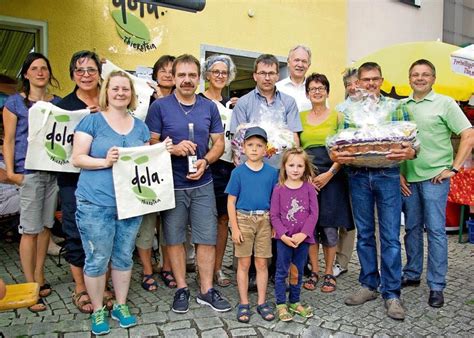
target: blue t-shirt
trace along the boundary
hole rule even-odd
[[[208,151],[210,134],[218,134],[224,132],[219,112],[217,106],[213,102],[196,94],[196,100],[194,106],[181,106],[174,94],[154,101],[150,108],[145,122],[151,131],[160,135],[160,139],[163,140],[169,136],[172,140],[173,144],[179,144],[181,141],[189,139],[188,123],[194,123],[194,141],[197,145],[197,155],[200,160]],[[209,167],[205,172],[200,179],[196,181],[187,179],[188,165],[186,156],[171,156],[174,182],[174,189],[179,190],[194,188],[210,183],[212,180],[212,174]],[[183,109],[190,112],[186,115]]]
[[[83,118],[74,131],[83,132],[93,137],[89,153],[89,156],[96,158],[105,158],[109,149],[114,146],[121,147],[131,147],[142,146],[149,141],[150,135],[149,128],[140,120],[134,117],[134,124],[132,129],[128,134],[124,135],[118,133],[109,126],[102,113],[95,113],[87,116]],[[96,205],[112,207],[116,206],[115,194],[113,182],[112,168],[90,170],[88,169],[81,169],[76,194],[76,198],[86,200]]]
[[[18,93],[10,96],[5,103],[5,107],[17,117],[17,122],[15,134],[14,164],[14,173],[28,173],[24,166],[28,145],[28,111],[31,106],[27,107],[24,100],[25,98]],[[61,99],[60,97],[54,96],[50,102],[56,105]]]
[[[240,209],[248,211],[261,210],[269,210],[272,192],[278,181],[278,170],[265,163],[259,171],[255,171],[251,169],[244,163],[233,170],[228,184],[226,188],[225,192],[236,197],[236,209]]]

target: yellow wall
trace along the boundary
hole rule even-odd
[[[0,15],[44,21],[48,23],[48,52],[54,71],[62,86],[61,94],[67,94],[73,87],[67,73],[69,59],[73,52],[83,49],[91,49],[125,69],[134,69],[138,64],[151,66],[161,54],[179,55],[186,52],[200,57],[200,45],[204,44],[260,53],[269,53],[281,56],[286,56],[290,48],[297,44],[305,44],[313,50],[313,62],[310,70],[326,73],[332,85],[330,100],[332,106],[343,99],[343,89],[341,75],[344,68],[347,52],[346,29],[346,0],[207,0],[205,9],[197,14],[159,7],[160,16],[157,20],[152,14],[146,14],[142,20],[148,26],[157,49],[152,51],[140,52],[127,47],[115,31],[115,25],[109,11],[116,8],[112,6],[112,0],[43,0],[39,1],[23,0],[2,0]],[[255,13],[252,18],[248,16],[249,9]],[[138,10],[131,13],[139,17]]]

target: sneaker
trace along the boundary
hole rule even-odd
[[[184,313],[188,312],[189,308],[189,303],[190,293],[188,288],[181,288],[176,291],[173,302],[172,311],[176,313]]]
[[[110,329],[106,315],[105,306],[99,310],[96,311],[91,314],[91,330],[94,335],[104,335],[109,333]]]
[[[345,304],[348,305],[360,305],[368,301],[375,300],[378,296],[378,292],[364,287],[360,287],[356,292],[345,299]]]
[[[203,294],[199,293],[196,299],[197,303],[210,306],[213,310],[220,312],[226,312],[231,310],[231,306],[229,302],[224,298],[222,296],[219,292],[213,288],[212,288],[205,294]]]
[[[342,268],[342,266],[341,265],[336,263],[336,264],[333,265],[333,276],[336,277],[337,277],[342,274],[347,272],[349,270]]]
[[[394,298],[386,300],[385,301],[385,307],[387,310],[387,315],[391,318],[397,320],[404,320],[405,318],[405,310],[403,307],[399,298]]]
[[[120,327],[125,328],[133,327],[133,326],[137,325],[137,320],[135,316],[130,314],[128,306],[125,304],[114,304],[113,308],[111,312],[111,317],[119,322]]]

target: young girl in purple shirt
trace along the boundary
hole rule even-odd
[[[270,214],[277,244],[277,259],[275,279],[275,295],[279,319],[284,322],[293,320],[293,313],[307,318],[313,316],[312,307],[300,304],[300,295],[304,265],[307,259],[309,245],[315,243],[314,232],[318,217],[318,211],[317,194],[315,189],[309,181],[314,174],[313,167],[305,151],[301,148],[294,148],[288,150],[283,154],[279,177],[279,183],[274,189],[272,196]],[[290,269],[289,304],[286,304],[286,278]]]

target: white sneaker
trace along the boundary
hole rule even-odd
[[[333,276],[336,277],[337,277],[342,274],[347,272],[349,270],[342,268],[340,264],[334,264],[333,267]]]

